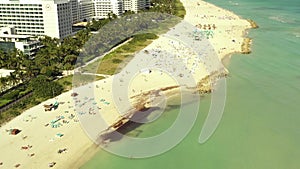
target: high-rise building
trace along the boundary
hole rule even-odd
[[[95,11],[94,2],[91,0],[80,0],[79,6],[80,12],[80,19],[81,21],[84,20],[84,19],[89,20],[95,16]]]
[[[72,17],[72,22],[74,23],[79,21],[80,20],[79,11],[79,3],[78,1],[80,0],[71,0]]]
[[[62,38],[66,37],[72,33],[72,17],[71,3],[67,0],[0,0],[0,27],[11,26],[15,27],[18,35],[46,35],[51,37]]]
[[[150,7],[150,0],[123,0],[124,8],[125,11],[132,11],[136,13],[141,10],[146,8]]]
[[[78,22],[85,20],[89,20],[94,17],[98,19],[107,18],[110,13],[110,15],[114,14],[118,16],[122,15],[124,11],[132,11],[137,12],[150,6],[150,0],[0,0],[0,27],[13,26],[15,27],[18,35],[32,35],[37,36],[42,35],[46,35],[51,37],[60,38],[60,39],[72,34],[72,24]]]
[[[114,14],[118,16],[122,15],[123,11],[123,1],[121,0],[94,0],[95,6],[95,17],[99,19],[106,18],[107,18],[109,14]]]
[[[72,19],[73,23],[75,23],[83,21],[83,20],[87,20],[87,21],[91,19],[95,16],[95,11],[94,2],[91,0],[71,0],[72,12]]]

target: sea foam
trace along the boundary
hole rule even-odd
[[[285,18],[286,17],[280,16],[270,16],[269,19],[279,22],[284,23],[294,23],[294,20]]]

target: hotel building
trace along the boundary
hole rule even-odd
[[[69,0],[0,0],[0,27],[11,26],[15,27],[18,35],[36,35],[34,36],[45,35],[57,38],[64,38],[72,33],[72,19],[71,15],[72,9]]]
[[[72,12],[72,22],[74,23],[81,22],[85,20],[89,21],[90,20],[95,16],[95,11],[94,2],[91,0],[71,0]]]
[[[13,26],[15,27],[18,35],[31,35],[38,36],[45,35],[61,39],[66,37],[72,34],[72,24],[93,18],[100,19],[107,18],[109,14],[113,14],[120,16],[126,11],[132,11],[137,12],[150,6],[150,0],[0,0],[0,27]]]
[[[123,0],[124,4],[124,10],[127,11],[132,11],[136,13],[141,10],[146,8],[150,7],[150,0]]]
[[[95,6],[95,18],[100,19],[107,18],[108,16],[108,14],[112,14],[112,13],[118,16],[121,16],[123,13],[123,1],[121,0],[94,0]]]

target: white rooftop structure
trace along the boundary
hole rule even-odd
[[[0,69],[0,78],[2,77],[6,77],[11,75],[9,74],[15,71],[14,70]]]
[[[14,27],[3,27],[1,28],[0,29],[0,49],[4,50],[5,51],[12,50],[15,48],[19,49],[20,50],[25,54],[31,56],[35,54],[36,52],[41,46],[40,42],[30,35],[17,35]]]

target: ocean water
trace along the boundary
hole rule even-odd
[[[189,134],[181,143],[171,150],[159,156],[143,159],[130,159],[116,156],[101,150],[88,162],[81,169],[96,169],[100,168],[111,169],[127,168],[132,169],[180,169],[184,168],[195,169],[300,169],[300,45],[300,0],[283,0],[279,1],[269,0],[236,0],[232,1],[216,0],[210,0],[210,2],[226,9],[233,11],[244,18],[251,18],[257,22],[260,28],[249,32],[249,36],[254,39],[252,47],[252,53],[248,55],[235,54],[227,66],[230,72],[227,82],[227,95],[225,111],[221,122],[213,136],[204,144],[198,144],[198,138],[210,104],[210,96],[201,99],[200,113],[194,126]],[[139,137],[145,137],[156,134],[171,125],[179,110],[175,108],[165,113],[156,121],[150,125],[144,125],[129,133],[133,135],[137,131],[142,131]]]

